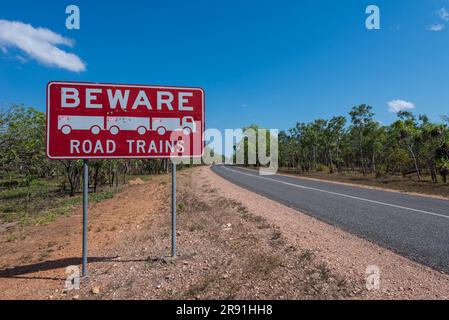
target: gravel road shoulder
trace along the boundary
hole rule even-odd
[[[362,298],[369,299],[449,299],[449,276],[423,266],[372,243],[343,231],[316,219],[237,186],[220,177],[209,170],[206,175],[211,179],[211,184],[218,188],[223,196],[238,201],[242,201],[250,211],[256,213],[270,222],[278,226],[286,239],[303,249],[310,250],[329,267],[332,272],[348,279],[352,283],[358,284],[353,289],[353,293],[363,292]],[[367,275],[366,271],[369,266],[377,266],[380,270],[380,290],[366,290],[365,286]]]
[[[65,290],[66,267],[72,265],[79,266],[81,249],[81,211],[78,207],[70,217],[62,217],[48,225],[8,231],[0,240],[0,298],[7,299],[315,299],[446,298],[449,287],[448,277],[403,258],[379,247],[298,212],[234,185],[213,173],[208,166],[178,171],[178,258],[170,259],[170,175],[154,177],[149,181],[130,186],[113,198],[91,206],[89,228],[89,278],[83,282],[79,290]],[[365,289],[366,269],[368,265],[377,265],[381,271],[381,290],[369,291]],[[14,242],[8,242],[3,238],[14,233],[20,234]]]

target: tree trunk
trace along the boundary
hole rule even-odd
[[[332,151],[329,147],[329,162],[330,166],[329,171],[331,174],[334,172],[333,167],[333,160],[332,155]]]
[[[94,193],[98,192],[97,191],[98,180],[99,170],[99,166],[97,166],[95,167],[94,176]]]
[[[413,159],[415,168],[417,174],[418,180],[421,180],[421,175],[419,170],[419,166],[418,165],[417,160],[412,147],[410,146],[408,146],[409,151]]]
[[[125,164],[123,175],[123,184],[126,184],[126,177],[128,170],[128,164],[126,161]]]
[[[428,166],[432,181],[432,182],[437,183],[438,181],[436,169],[435,164],[433,160],[428,160],[427,164]]]
[[[365,177],[366,174],[365,166],[364,162],[364,159],[362,143],[362,135],[360,134],[359,144],[360,154],[361,162],[362,172]]]

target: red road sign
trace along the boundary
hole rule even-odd
[[[52,159],[118,159],[141,158],[198,157],[202,155],[204,147],[204,91],[198,88],[130,85],[68,82],[50,82],[47,87],[47,156]]]

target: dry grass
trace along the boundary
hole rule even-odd
[[[327,180],[338,182],[364,185],[374,187],[383,188],[407,192],[419,193],[444,197],[449,198],[449,183],[445,184],[441,182],[437,183],[433,183],[429,177],[424,176],[420,182],[416,177],[410,175],[405,177],[398,175],[377,177],[372,174],[363,175],[350,172],[346,173],[337,173],[331,174],[324,172],[306,172],[299,175],[303,177]],[[279,173],[298,175],[296,171],[292,170],[281,169]]]
[[[198,168],[186,172],[178,180],[178,257],[174,259],[169,258],[171,233],[170,194],[169,176],[157,178],[117,195],[114,199],[96,204],[91,213],[90,238],[92,256],[108,258],[104,261],[89,264],[90,275],[88,284],[79,291],[62,293],[63,279],[60,283],[43,279],[38,288],[19,279],[9,279],[4,288],[14,288],[20,280],[21,292],[6,289],[8,296],[46,298],[50,295],[55,299],[69,299],[76,295],[83,299],[285,299],[347,298],[347,285],[335,275],[311,253],[303,250],[295,243],[289,243],[282,230],[250,210],[242,203],[225,197],[218,192],[211,192],[210,184]],[[22,257],[12,259],[7,253],[5,257],[15,266],[43,263],[79,254],[79,233],[73,231],[74,217],[68,217],[67,226],[62,218],[29,234],[30,242],[23,241]],[[44,278],[65,277],[64,267],[35,273]],[[93,296],[91,289],[94,285],[100,287],[100,293]],[[40,239],[48,239],[40,248],[35,247]]]

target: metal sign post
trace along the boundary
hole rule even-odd
[[[172,161],[172,257],[176,257],[176,165],[175,161]]]
[[[88,277],[87,266],[87,260],[88,250],[87,246],[88,222],[88,191],[89,181],[88,164],[88,160],[84,160],[83,167],[83,228],[82,251],[82,277]]]

